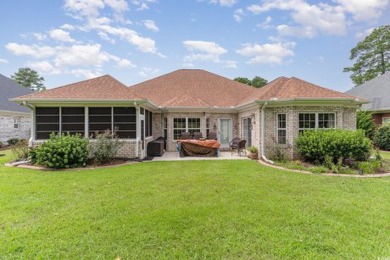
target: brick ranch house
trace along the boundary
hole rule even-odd
[[[108,75],[40,92],[18,97],[12,100],[31,108],[32,120],[30,145],[36,145],[48,138],[51,132],[69,133],[80,133],[87,138],[96,131],[115,129],[118,135],[125,143],[118,155],[133,158],[145,158],[147,143],[161,136],[167,138],[167,151],[176,151],[177,140],[184,131],[201,132],[205,138],[209,132],[217,132],[221,148],[227,148],[231,139],[236,136],[247,140],[247,145],[256,146],[259,150],[259,157],[270,156],[276,143],[285,148],[289,157],[293,157],[295,141],[300,131],[307,129],[319,129],[336,128],[355,129],[356,117],[356,110],[365,100],[314,85],[297,78],[280,77],[261,88],[257,89],[203,70],[185,70],[175,71],[130,87],[126,86]]]

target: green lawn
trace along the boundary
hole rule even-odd
[[[301,174],[271,169],[251,160],[227,161],[146,162],[106,169],[71,171],[37,171],[0,166],[0,259],[15,258],[35,259],[40,258],[102,259],[169,258],[264,258],[293,258],[386,259],[390,257],[390,178],[364,179]],[[0,156],[0,165],[10,158]]]

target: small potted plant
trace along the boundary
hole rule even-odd
[[[255,146],[251,146],[247,148],[248,153],[247,156],[251,159],[258,159],[258,150]]]

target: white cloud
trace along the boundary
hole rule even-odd
[[[210,0],[209,2],[213,4],[218,4],[222,6],[233,6],[236,2],[237,4],[237,0]]]
[[[68,30],[74,30],[75,28],[73,25],[69,24],[62,24],[64,25],[60,26],[61,29]]]
[[[389,0],[336,0],[325,2],[321,2],[317,4],[312,4],[305,0],[275,0],[273,1],[267,1],[261,4],[254,4],[247,7],[247,11],[256,14],[267,12],[274,9],[284,11],[290,12],[292,20],[296,24],[280,24],[277,28],[280,35],[294,35],[302,37],[314,37],[320,33],[327,35],[345,35],[347,28],[351,23],[349,17],[352,16],[354,21],[374,21],[378,19],[389,3]]]
[[[111,43],[111,44],[115,44],[116,43],[115,39],[109,37],[106,33],[102,32],[98,32],[98,36],[102,39],[107,41]]]
[[[122,27],[113,27],[108,25],[104,25],[99,27],[99,29],[107,34],[109,34],[114,35],[126,40],[133,45],[135,45],[141,52],[152,53],[159,55],[161,57],[165,57],[163,54],[159,53],[155,45],[155,41],[153,39],[145,37],[140,36],[138,33],[130,29]]]
[[[58,41],[67,42],[74,42],[76,41],[72,38],[70,36],[69,32],[65,31],[61,29],[55,29],[50,31],[49,30],[49,34],[51,38]]]
[[[234,12],[233,16],[235,20],[235,21],[240,22],[242,21],[243,17],[244,15],[245,17],[245,13],[244,10],[240,8],[241,9],[236,9]]]
[[[128,5],[126,1],[124,0],[104,0],[104,2],[116,12],[120,13],[128,10]]]
[[[57,74],[61,73],[61,70],[57,68],[56,68],[48,61],[40,61],[38,62],[31,62],[27,63],[27,66],[44,74]]]
[[[101,67],[102,65],[110,60],[110,54],[101,51],[101,44],[87,44],[85,45],[73,45],[69,47],[59,47],[56,56],[54,60],[57,67],[74,66],[88,66]]]
[[[73,69],[66,73],[70,74],[74,75],[74,76],[83,78],[88,79],[97,77],[102,75],[102,72],[99,70],[91,71],[93,70],[85,69]]]
[[[152,31],[157,32],[159,31],[159,28],[158,28],[153,20],[144,20],[143,23],[144,26],[148,29]]]
[[[46,58],[52,56],[56,53],[55,48],[48,46],[31,45],[27,45],[15,43],[9,43],[5,46],[8,51],[9,51],[15,55],[20,56],[30,56],[36,58]]]
[[[65,0],[65,6],[64,4],[65,10],[66,10],[70,12],[74,15],[79,18],[82,18],[79,16],[90,17],[95,17],[99,16],[99,9],[101,9],[105,6],[103,1],[101,0]]]
[[[384,11],[389,4],[389,0],[335,0],[336,3],[339,3],[342,8],[353,16],[354,20],[359,21],[374,21],[382,15],[382,11]]]
[[[281,64],[286,57],[295,55],[292,49],[296,46],[295,42],[286,42],[284,43],[280,42],[277,43],[269,43],[262,45],[258,44],[246,43],[248,44],[243,44],[243,48],[236,51],[237,53],[250,58],[248,62],[250,64]]]
[[[8,60],[1,58],[0,59],[0,64],[4,64],[8,63]]]
[[[183,44],[186,49],[192,52],[192,54],[185,56],[185,60],[189,62],[195,61],[198,60],[203,61],[220,62],[220,55],[227,53],[227,50],[222,47],[218,44],[214,42],[202,41],[198,41],[186,40],[188,41],[183,41]]]
[[[372,33],[375,28],[373,27],[371,28],[369,28],[363,31],[364,32],[359,32],[356,34],[356,38],[359,40],[362,40],[367,36]]]
[[[146,10],[150,8],[149,5],[151,3],[155,3],[158,1],[154,0],[132,0],[131,3],[132,4],[136,6],[137,6],[137,11],[141,11]]]
[[[270,24],[272,22],[272,18],[271,16],[267,16],[265,20],[261,23],[256,25],[256,27],[258,27],[262,29],[267,29],[271,27]]]

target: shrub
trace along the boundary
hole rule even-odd
[[[3,144],[0,140],[0,148],[4,147],[3,146]]]
[[[375,135],[374,138],[374,143],[379,149],[390,151],[390,124],[384,124],[377,130]]]
[[[374,136],[376,128],[376,126],[372,118],[372,113],[368,111],[362,110],[361,110],[357,112],[357,123],[356,125],[357,129],[360,129],[364,131],[366,137],[372,139]]]
[[[252,153],[258,153],[258,151],[257,147],[253,146],[251,146],[247,148],[248,151]]]
[[[53,133],[50,135],[50,139],[45,142],[38,147],[34,149],[33,156],[35,156],[35,162],[36,164],[51,168],[72,168],[79,167],[85,165],[86,161],[88,157],[88,140],[81,137],[81,135],[72,135],[68,134],[62,135],[57,135]]]
[[[7,143],[10,145],[15,145],[22,139],[15,138],[11,138],[7,140]]]
[[[363,173],[370,174],[376,173],[381,167],[382,166],[382,162],[379,160],[372,160],[374,161],[361,162],[358,164],[358,168],[361,169]]]
[[[28,157],[28,144],[27,140],[23,139],[20,139],[16,144],[12,145],[11,150],[14,160],[18,161],[27,159]]]
[[[307,130],[297,138],[297,148],[299,154],[304,160],[320,164],[324,164],[327,155],[333,163],[337,163],[340,158],[345,159],[352,159],[360,161],[364,161],[369,158],[372,147],[371,141],[365,137],[363,131],[359,130],[356,131],[340,129],[332,129],[328,130]]]
[[[108,162],[113,159],[116,155],[121,145],[121,144],[115,133],[113,134],[112,135],[110,131],[106,131],[103,133],[98,133],[98,131],[95,135],[96,137],[96,141],[90,142],[89,149],[90,156],[99,164],[103,164]]]

